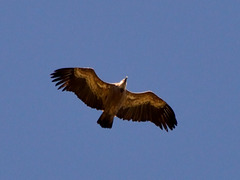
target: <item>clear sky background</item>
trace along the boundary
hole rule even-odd
[[[103,0],[99,1],[83,0],[39,0],[2,0],[1,4],[0,17],[0,67],[1,71],[0,126],[0,180],[23,180],[32,179],[36,180],[95,179],[176,179],[180,180],[193,179],[240,179],[240,111],[240,2],[236,0],[202,1],[186,0]],[[112,130],[101,128],[96,122],[102,112],[87,107],[73,93],[57,91],[49,76],[54,70],[63,67],[93,67],[101,79],[108,82],[118,82],[127,75],[129,79],[127,88],[131,91],[140,91],[151,90],[166,101],[174,109],[178,122],[176,129],[167,133],[151,123],[139,123],[125,121],[115,118]]]

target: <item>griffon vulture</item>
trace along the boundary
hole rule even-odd
[[[107,83],[103,81],[96,75],[95,71],[91,68],[63,68],[55,70],[51,75],[52,82],[57,82],[56,86],[63,91],[71,91],[75,93],[86,105],[98,110],[102,110],[103,112],[97,122],[99,124],[104,128],[112,128],[113,120],[115,116],[124,120],[141,121],[151,121],[157,126],[168,131],[168,128],[172,130],[177,124],[174,112],[170,106],[166,102],[150,91],[139,93],[135,93],[131,92],[126,89],[127,81],[127,77],[122,80],[118,83]]]

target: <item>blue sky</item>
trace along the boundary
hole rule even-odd
[[[23,179],[59,179],[183,179],[239,179],[240,141],[239,121],[240,113],[240,72],[240,2],[235,0],[209,1],[130,0],[113,1],[115,0],[89,1],[78,0],[60,1],[52,0],[30,1],[3,0],[1,4],[0,21],[0,66],[1,70],[0,133],[0,179],[8,180]],[[57,91],[50,79],[50,75],[54,70],[63,67],[93,67],[100,78],[108,82],[117,82],[128,75],[128,90],[133,91],[151,90],[166,101],[174,109],[178,122],[177,128],[168,133],[161,130],[152,123],[140,123],[124,121],[116,118],[111,130],[101,128],[96,122],[101,113],[84,105],[73,93]]]

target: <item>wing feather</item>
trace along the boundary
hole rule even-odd
[[[103,81],[96,75],[95,71],[91,68],[61,68],[63,69],[58,69],[54,71],[51,75],[51,78],[53,78],[52,82],[57,82],[55,86],[59,86],[58,89],[62,89],[62,91],[71,91],[75,93],[78,97],[80,99],[87,105],[93,108],[95,108],[99,110],[104,110],[104,106],[105,100],[110,88],[112,85]]]
[[[141,93],[133,93],[129,91],[126,92],[126,97],[120,109],[117,114],[117,117],[121,118],[125,120],[142,121],[150,121],[161,128],[162,129],[164,128],[167,132],[169,128],[170,129],[172,130],[177,124],[176,118],[173,110],[172,109],[166,102],[150,91]]]

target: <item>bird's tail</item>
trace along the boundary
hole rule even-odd
[[[97,123],[101,125],[102,128],[112,128],[113,120],[114,116],[113,115],[109,115],[108,113],[103,112],[101,116],[99,118],[97,122]]]

